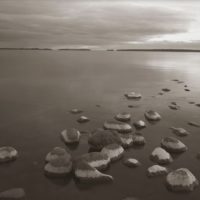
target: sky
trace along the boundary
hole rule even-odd
[[[161,48],[200,49],[200,0],[0,0],[0,47],[20,47],[57,48],[91,48],[96,49],[119,48]]]

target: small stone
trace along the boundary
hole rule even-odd
[[[155,111],[151,110],[147,111],[146,111],[144,115],[145,115],[146,119],[150,120],[151,121],[157,121],[161,120],[161,118],[160,114]]]
[[[121,139],[118,133],[108,130],[97,130],[89,137],[88,142],[91,147],[96,150],[100,150],[104,147],[110,144],[116,143],[121,145],[122,143]]]
[[[172,162],[173,160],[170,154],[166,151],[164,151],[166,150],[160,147],[156,147],[158,148],[155,148],[150,156],[151,160],[157,163],[162,165],[163,164],[168,164]]]
[[[190,121],[189,120],[188,125],[193,126],[199,128],[200,126],[200,124],[196,122],[192,121]]]
[[[184,83],[184,81],[177,81],[177,83],[182,84],[180,83]]]
[[[120,134],[119,132],[119,137],[120,137],[123,148],[128,148],[132,146],[133,142],[133,135],[131,134]]]
[[[195,104],[195,102],[194,101],[190,101],[189,104]]]
[[[75,176],[79,181],[84,182],[94,183],[95,182],[108,182],[113,181],[113,177],[109,175],[102,173],[95,168],[91,166],[86,162],[81,161],[77,163],[76,164],[74,172]]]
[[[138,100],[142,98],[142,95],[140,93],[130,92],[128,93],[125,94],[125,95],[127,99],[133,99]]]
[[[124,159],[123,163],[125,166],[134,168],[140,166],[141,164],[137,159],[133,158],[127,158],[125,159]]]
[[[172,91],[168,88],[163,88],[162,91],[167,92]]]
[[[112,130],[117,131],[120,133],[127,133],[132,132],[132,128],[129,124],[125,123],[112,120],[108,120],[110,121],[106,121],[104,124],[104,128],[108,130]]]
[[[80,131],[74,128],[68,130],[66,129],[61,132],[61,137],[63,141],[67,144],[71,144],[78,143],[80,139]]]
[[[175,102],[171,102],[172,105],[177,105],[177,103]]]
[[[146,127],[146,125],[144,121],[140,120],[133,123],[133,125],[134,125],[136,129],[142,129]]]
[[[85,116],[81,116],[77,121],[80,123],[85,123],[91,120],[88,119],[90,118],[88,118]]]
[[[0,147],[0,163],[3,163],[15,160],[18,156],[18,154],[17,150],[12,147],[8,146],[3,146],[5,147]]]
[[[161,146],[169,152],[172,153],[180,153],[184,152],[188,149],[186,145],[184,144],[179,140],[173,137],[164,137],[166,138],[162,139],[161,144]]]
[[[124,112],[120,113],[118,113],[115,117],[115,119],[119,121],[124,122],[130,121],[131,117],[132,116],[128,113]]]
[[[102,151],[101,152],[107,155],[109,156],[107,157],[109,157],[111,161],[115,161],[120,159],[123,155],[124,151],[123,147],[118,144],[111,144],[106,146],[102,149]]]
[[[164,93],[163,92],[159,92],[158,95],[163,95]]]
[[[14,188],[10,189],[0,193],[0,199],[5,200],[20,199],[24,199],[25,196],[25,192],[23,188]]]
[[[190,134],[189,132],[182,128],[171,127],[170,130],[171,128],[172,132],[178,136],[182,137],[186,136]]]
[[[107,154],[100,152],[89,152],[91,153],[87,153],[82,155],[77,159],[76,158],[76,162],[83,161],[89,164],[90,166],[95,168],[99,170],[103,170],[107,168],[110,163],[110,158]]]
[[[71,155],[63,148],[59,147],[55,147],[52,151],[47,154],[45,160],[47,161],[45,162],[50,162],[54,160],[55,159],[59,158],[60,157],[65,157],[70,160],[71,159]]]
[[[195,105],[198,107],[200,107],[200,103],[199,103]]]
[[[167,168],[159,165],[154,165],[150,167],[149,167],[147,171],[147,175],[150,177],[161,176],[162,175],[166,175],[168,172]]]
[[[73,114],[79,114],[83,112],[84,111],[74,108],[76,109],[72,109],[70,112]]]
[[[190,91],[191,90],[187,88],[183,89],[186,91]]]
[[[169,173],[166,178],[167,185],[170,190],[176,192],[190,192],[194,190],[199,184],[198,180],[196,178],[188,169],[184,168],[179,168],[181,169],[178,169]]]
[[[54,159],[50,160],[51,161],[47,163],[44,168],[45,172],[46,175],[50,177],[63,177],[67,175],[71,172],[72,168],[72,163],[71,158],[64,156],[60,156]]]
[[[170,107],[169,108],[173,110],[179,110],[180,108],[180,106],[172,104],[168,106]]]
[[[144,137],[145,136],[141,136],[143,135],[137,133],[137,134],[133,136],[133,144],[136,145],[145,145],[146,141]]]

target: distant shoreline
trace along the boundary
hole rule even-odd
[[[199,53],[200,51],[200,50],[192,49],[105,49],[101,50],[89,49],[79,49],[67,48],[59,49],[43,48],[0,48],[0,50],[27,50],[42,51],[40,50],[45,51],[43,50],[48,51],[129,51],[129,52],[133,51],[137,52],[141,51],[150,52],[195,52]]]

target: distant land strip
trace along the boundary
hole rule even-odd
[[[196,49],[101,49],[101,51],[141,51],[158,52],[200,52],[200,50]],[[50,51],[54,50],[61,51],[98,51],[98,49],[81,48],[63,48],[59,49],[45,48],[0,48],[0,50],[45,50]]]

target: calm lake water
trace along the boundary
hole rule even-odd
[[[179,200],[197,200],[200,196],[200,187],[188,194],[175,194],[168,191],[165,186],[165,177],[153,178],[147,178],[146,169],[153,164],[148,158],[154,148],[160,145],[161,139],[165,136],[172,136],[169,126],[183,127],[191,132],[190,136],[180,139],[189,147],[188,151],[174,158],[174,162],[168,166],[173,169],[187,166],[200,181],[200,161],[196,160],[196,155],[200,150],[200,129],[186,125],[189,120],[200,122],[200,108],[187,102],[194,101],[200,104],[200,54],[194,53],[136,52],[110,52],[98,51],[94,52],[52,51],[0,51],[0,146],[9,145],[15,147],[19,152],[19,158],[14,162],[0,165],[0,191],[15,187],[24,187],[29,200],[75,200],[120,200],[128,196],[133,196],[143,200],[158,200],[162,199]],[[109,184],[89,185],[83,185],[74,181],[72,177],[64,179],[50,179],[44,176],[43,169],[45,156],[53,147],[58,146],[66,147],[74,156],[88,152],[89,148],[87,144],[87,134],[82,134],[80,143],[77,148],[69,149],[60,139],[60,132],[66,128],[76,127],[82,131],[90,131],[101,126],[106,119],[112,119],[114,115],[121,111],[129,111],[132,115],[132,120],[144,119],[144,111],[148,109],[154,109],[162,115],[163,119],[154,125],[147,123],[147,128],[141,131],[146,138],[147,144],[142,148],[136,149],[132,148],[126,151],[125,155],[133,156],[141,162],[142,166],[136,169],[130,169],[124,166],[120,161],[113,164],[106,172],[114,177],[114,182]],[[79,115],[73,115],[67,112],[73,108],[78,108],[84,110],[84,114],[92,120],[88,123],[79,125],[76,121]],[[128,101],[123,94],[129,91],[141,92],[143,96],[141,101]],[[168,106],[172,101],[176,101],[181,107],[179,111],[170,110]],[[166,93],[162,96],[156,95],[165,87],[171,88],[171,92]],[[172,79],[179,79],[185,81],[182,85],[172,81]],[[187,84],[192,91],[188,92],[184,91],[184,84]],[[135,108],[128,108],[129,104],[139,106]]]

